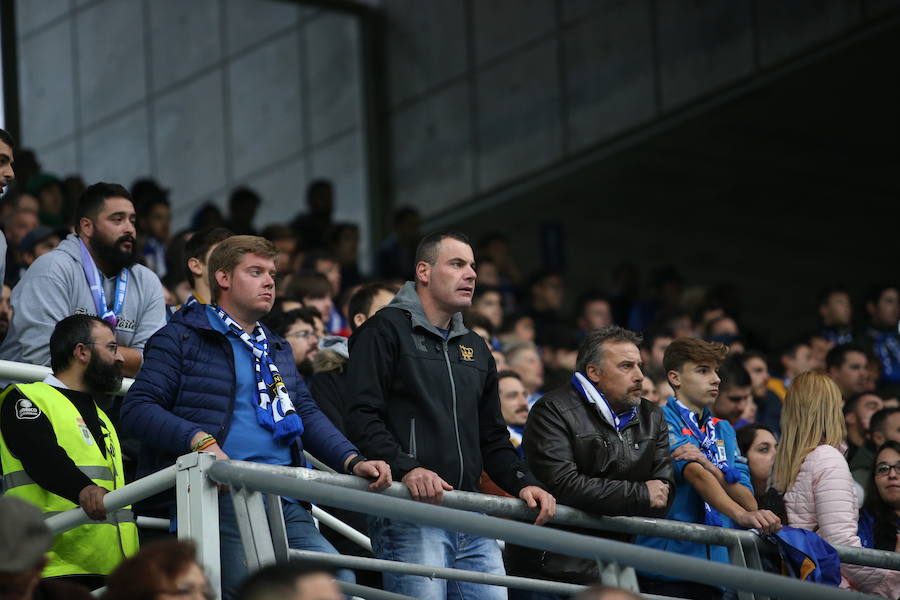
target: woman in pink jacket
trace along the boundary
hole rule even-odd
[[[773,472],[773,484],[784,496],[789,525],[817,532],[822,538],[833,545],[862,547],[857,533],[858,505],[853,480],[843,453],[846,432],[842,409],[842,398],[838,386],[825,374],[810,372],[797,376],[789,389],[783,403],[781,422],[782,436]],[[841,564],[842,587],[850,587],[868,593],[894,599],[900,597],[900,572],[847,564]]]

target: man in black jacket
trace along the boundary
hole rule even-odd
[[[536,524],[545,523],[555,512],[555,498],[540,487],[512,446],[499,408],[497,375],[493,357],[481,338],[464,327],[460,311],[470,306],[476,278],[472,248],[462,233],[438,233],[424,237],[416,251],[415,282],[407,282],[390,304],[366,321],[350,339],[350,357],[347,369],[348,408],[347,425],[351,437],[368,456],[383,458],[409,489],[413,500],[440,504],[444,490],[477,491],[482,469],[503,489],[527,502],[532,507],[541,506]],[[369,531],[376,554],[381,558],[494,573],[504,572],[499,549],[494,540],[383,518],[371,518]],[[506,598],[506,589],[457,581],[449,590],[445,580],[384,573],[385,589],[423,599],[443,599],[448,595],[476,599]]]
[[[674,474],[669,449],[667,424],[659,408],[640,396],[643,378],[639,347],[642,336],[617,326],[609,326],[589,333],[579,348],[575,374],[570,383],[546,394],[533,406],[526,423],[523,446],[529,467],[561,503],[599,515],[664,517],[674,498]],[[512,571],[580,584],[596,581],[599,576],[596,562],[555,554],[524,549],[507,545]],[[629,536],[603,535],[625,541]],[[580,532],[599,536],[597,530]]]

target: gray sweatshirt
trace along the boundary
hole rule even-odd
[[[49,340],[57,322],[72,314],[96,315],[97,311],[83,270],[79,240],[71,233],[56,249],[40,257],[35,261],[12,291],[11,302],[13,309],[13,317],[9,333],[0,350],[0,358],[33,364],[50,365]],[[130,269],[125,299],[116,330],[116,339],[120,345],[141,350],[150,336],[167,323],[162,286],[157,276],[149,269],[141,265],[134,265]],[[110,309],[114,300],[114,291],[118,273],[110,278],[104,276],[104,290]]]

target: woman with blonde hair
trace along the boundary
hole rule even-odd
[[[853,479],[844,456],[846,430],[842,412],[842,396],[839,388],[827,375],[808,371],[797,377],[789,388],[783,403],[781,422],[782,435],[772,477],[775,488],[783,494],[789,525],[817,532],[826,541],[833,545],[862,547],[857,532],[858,506]],[[850,587],[867,593],[889,598],[900,597],[900,572],[848,564],[841,564],[842,587]]]

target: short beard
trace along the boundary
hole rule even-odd
[[[297,365],[298,371],[303,377],[308,378],[314,374],[314,369],[313,362],[308,358],[301,361],[299,365]]]
[[[137,250],[134,238],[130,234],[119,238],[110,244],[96,235],[91,241],[91,248],[95,254],[96,260],[111,269],[113,273],[118,273],[122,269],[132,267],[137,261]],[[132,251],[123,251],[118,248],[118,245],[126,241],[130,241],[132,245]]]
[[[98,352],[94,351],[83,375],[85,385],[92,393],[101,394],[111,394],[117,392],[121,387],[123,379],[121,363],[114,361],[107,363],[100,360]]]

